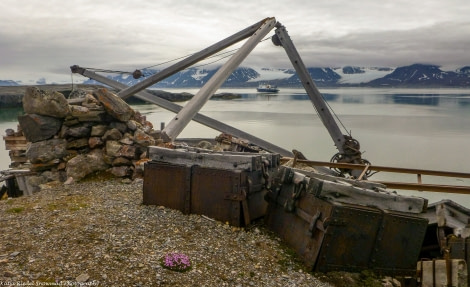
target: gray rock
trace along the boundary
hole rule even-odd
[[[134,141],[138,144],[142,146],[146,146],[155,145],[155,139],[143,131],[139,129],[137,129],[134,134]]]
[[[134,143],[133,138],[132,136],[126,133],[123,137],[119,142],[126,145],[132,145]]]
[[[92,109],[102,109],[102,108],[98,100],[92,95],[88,93],[89,94],[86,94],[83,103],[82,101],[82,106]]]
[[[113,121],[114,122],[111,122],[109,126],[110,128],[114,128],[118,130],[123,134],[126,133],[127,129],[127,125],[126,123]]]
[[[88,113],[90,111],[89,108],[81,106],[73,105],[71,105],[70,108],[70,112],[72,117],[77,117],[84,114]]]
[[[29,145],[26,151],[26,156],[30,161],[32,163],[46,163],[56,159],[64,158],[67,154],[67,141],[64,139],[51,139],[48,140],[32,143]]]
[[[103,145],[104,143],[104,142],[101,137],[91,137],[88,139],[88,143],[89,147],[93,149]]]
[[[136,147],[131,145],[122,145],[116,155],[120,157],[125,157],[131,159],[132,159],[136,158]]]
[[[123,157],[118,157],[114,159],[112,163],[113,166],[127,166],[132,165],[132,161],[127,158]]]
[[[106,154],[111,157],[117,157],[118,155],[118,153],[122,146],[119,142],[110,140],[106,142]]]
[[[76,89],[69,94],[68,98],[70,99],[85,98],[88,93],[86,90],[82,89]]]
[[[89,143],[88,138],[78,138],[80,139],[70,140],[67,143],[67,149],[79,149],[90,146],[89,145]]]
[[[61,128],[63,120],[54,117],[44,116],[37,114],[25,114],[27,115],[18,116],[18,120],[24,135],[29,142],[36,142],[44,140],[51,139]]]
[[[117,166],[113,167],[109,170],[114,176],[119,177],[124,177],[128,176],[132,174],[132,169],[128,166]]]
[[[76,119],[80,122],[99,122],[103,121],[106,117],[106,113],[103,111],[98,109],[92,110],[91,109],[87,107],[71,105],[71,113],[72,117]]]
[[[53,91],[42,91],[35,87],[28,87],[23,98],[23,106],[25,113],[32,114],[36,114],[54,117],[59,118],[64,118],[70,113],[70,109],[67,101],[63,94]]]
[[[104,141],[115,140],[119,140],[122,138],[122,134],[118,129],[114,128],[111,129],[106,131],[102,138]]]
[[[97,126],[92,126],[91,130],[91,134],[89,134],[93,137],[100,137],[104,135],[108,128],[106,125],[95,125]]]
[[[98,89],[95,93],[95,95],[106,111],[109,114],[113,117],[122,122],[126,122],[130,120],[135,113],[133,109],[123,100],[116,95],[108,91],[108,90],[104,88],[102,89]]]
[[[41,176],[46,182],[57,181],[61,181],[61,176],[59,172],[46,171],[42,173]]]
[[[88,281],[90,277],[89,276],[88,274],[84,273],[82,274],[81,274],[75,278],[75,281],[78,283],[83,283]]]
[[[129,130],[134,131],[138,128],[142,126],[142,125],[134,120],[130,120],[127,122],[127,126]]]
[[[41,190],[40,185],[46,183],[47,181],[46,179],[41,176],[29,176],[27,179],[27,181],[32,190],[31,190],[33,193],[38,192]]]
[[[108,169],[109,167],[104,160],[104,156],[102,150],[96,149],[85,155],[79,155],[73,158],[67,162],[66,173],[68,178],[72,177],[76,182],[82,179],[86,176],[90,174],[98,171],[102,171]]]
[[[72,137],[79,138],[86,137],[90,136],[91,129],[90,126],[86,125],[78,125],[80,126],[69,127],[66,129],[63,136],[68,137]]]

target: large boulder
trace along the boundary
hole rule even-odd
[[[67,149],[67,141],[64,139],[52,139],[48,140],[31,143],[28,147],[26,151],[26,156],[32,164],[41,163],[47,163],[56,159],[60,159],[64,157],[68,154]]]
[[[44,116],[37,114],[26,114],[18,117],[19,124],[27,141],[32,142],[36,142],[45,140],[53,138],[58,132],[61,128],[63,120],[57,118],[48,116]]]
[[[28,87],[23,98],[23,108],[25,113],[42,115],[59,118],[65,118],[70,112],[70,108],[66,99],[63,94],[55,91],[44,91],[39,89],[35,87]]]
[[[66,170],[67,178],[73,178],[76,182],[82,179],[88,175],[98,171],[103,171],[108,169],[109,165],[105,161],[103,151],[100,149],[96,149],[87,154],[78,155],[67,162]]]
[[[122,122],[126,122],[131,119],[135,112],[126,102],[116,95],[110,92],[107,89],[103,88],[99,89],[95,92],[95,95],[106,111],[109,114],[116,119]]]

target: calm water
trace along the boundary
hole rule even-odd
[[[341,89],[320,89],[324,96],[347,130],[360,142],[364,157],[375,165],[466,172],[470,172],[470,158],[468,148],[470,144],[470,89],[379,89],[343,88]],[[301,151],[311,160],[329,161],[336,151],[332,141],[303,89],[283,89],[276,95],[257,94],[253,89],[224,89],[217,92],[231,92],[243,95],[241,99],[231,100],[211,100],[202,108],[201,113],[269,141],[289,150],[296,149]],[[133,107],[143,113],[158,129],[162,122],[167,123],[173,118],[174,114],[154,105],[141,105]],[[449,198],[470,208],[470,195],[457,195],[437,193],[403,191],[399,193],[418,195],[428,198],[432,202]],[[220,133],[196,123],[190,123],[179,137],[214,137]],[[0,110],[0,128],[2,132],[7,128],[16,128],[17,110]],[[470,179],[452,179],[432,178],[423,176],[423,182],[462,185],[470,185]],[[396,180],[416,182],[415,177],[410,175],[379,174],[373,175],[372,180]],[[8,169],[9,159],[2,140],[1,146],[0,169]],[[184,91],[196,93],[197,89]],[[183,90],[171,90],[177,92]]]

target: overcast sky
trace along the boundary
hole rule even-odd
[[[0,7],[0,80],[14,80],[29,84],[43,77],[48,82],[71,82],[70,66],[75,64],[85,67],[129,71],[154,65],[199,51],[267,17],[274,17],[285,26],[306,65],[319,67],[352,65],[361,66],[401,66],[416,63],[429,63],[452,69],[470,64],[470,0],[383,0],[329,0],[325,1],[305,0],[192,0],[144,0],[123,1],[69,0],[1,0]],[[273,46],[270,41],[263,41],[241,65],[292,68],[283,48]],[[83,77],[74,74],[74,81],[82,81]]]

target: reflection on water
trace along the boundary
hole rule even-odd
[[[421,95],[405,94],[396,94],[392,95],[388,95],[393,99],[394,103],[401,104],[423,105],[428,105],[435,106],[439,105],[439,95],[432,95],[426,94]]]
[[[470,105],[470,98],[460,98],[457,100],[459,105],[463,107],[469,107]]]
[[[23,114],[23,109],[21,108],[6,108],[4,109],[0,109],[0,122],[12,122],[17,121],[18,116]]]
[[[470,90],[458,89],[432,90],[344,88],[346,89],[320,89],[323,95],[338,116],[347,131],[360,141],[365,157],[375,165],[467,172],[470,172],[470,157],[467,150],[470,145]],[[317,115],[305,91],[301,89],[283,89],[277,94],[258,94],[255,89],[223,89],[219,92],[237,93],[242,97],[232,100],[208,101],[201,110],[201,113],[289,150],[298,149],[311,160],[328,161],[336,152],[333,142],[326,129]],[[173,113],[153,105],[132,106],[142,113],[157,128],[163,123],[167,123],[174,117]],[[179,137],[215,137],[218,132],[192,121],[183,131]],[[0,128],[2,132],[7,128],[16,128],[17,116],[23,112],[17,109],[0,110]],[[446,198],[450,198],[470,208],[470,196],[432,193],[415,193],[428,198],[433,202]],[[9,160],[8,153],[1,144],[0,169],[8,168]],[[424,183],[458,184],[469,185],[470,179],[444,183],[440,178],[435,182],[430,182],[423,176]],[[394,181],[403,180],[403,176],[388,178],[379,172],[373,179]],[[197,91],[177,89],[168,91],[197,93]]]

